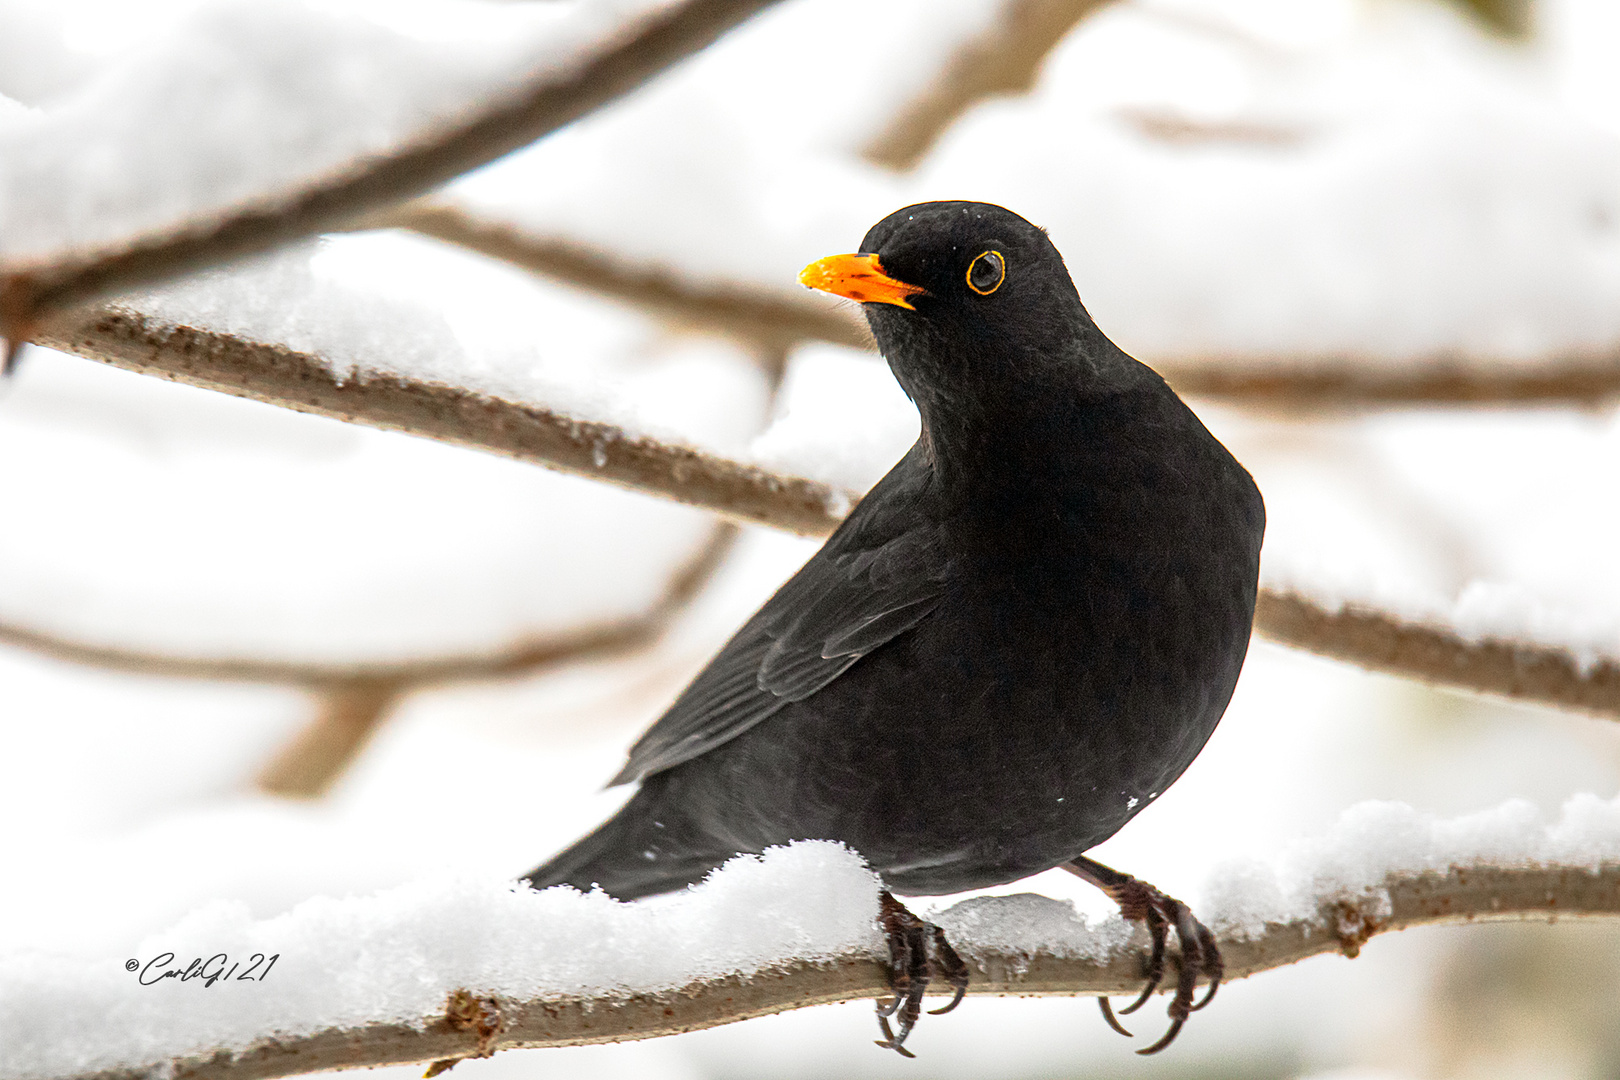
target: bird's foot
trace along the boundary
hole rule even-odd
[[[960,1004],[969,982],[968,967],[947,940],[941,928],[918,918],[885,889],[880,895],[879,924],[887,937],[890,953],[892,1000],[877,1002],[878,1021],[884,1038],[876,1045],[894,1050],[906,1057],[914,1056],[903,1044],[920,1017],[922,1000],[932,977],[936,976],[949,982],[955,991],[950,1003],[929,1013],[946,1014]],[[891,1027],[890,1016],[895,1016],[898,1031]]]
[[[1224,972],[1222,956],[1213,934],[1179,901],[1144,882],[1082,857],[1064,867],[1103,890],[1119,905],[1123,919],[1145,923],[1151,937],[1151,949],[1146,966],[1147,983],[1137,1000],[1119,1012],[1122,1016],[1138,1010],[1157,989],[1164,976],[1167,938],[1171,928],[1175,929],[1180,955],[1177,983],[1168,1011],[1172,1024],[1159,1041],[1137,1052],[1146,1056],[1164,1050],[1175,1039],[1191,1012],[1204,1008],[1213,999]],[[1117,1032],[1130,1036],[1117,1019],[1106,995],[1097,999],[1105,1020]],[[1192,997],[1200,975],[1209,980],[1209,990],[1195,1005]]]

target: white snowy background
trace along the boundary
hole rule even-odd
[[[1129,0],[1089,16],[1051,52],[1031,93],[977,104],[904,174],[869,164],[859,150],[1001,6],[988,0],[789,0],[639,93],[449,187],[440,198],[533,235],[597,249],[701,285],[787,292],[803,263],[854,246],[887,211],[925,197],[998,200],[1051,229],[1098,324],[1141,358],[1344,356],[1401,366],[1441,352],[1483,366],[1620,352],[1620,15],[1607,0],[1540,0],[1529,40],[1507,42],[1454,6],[1410,0]],[[858,941],[870,883],[843,853],[801,848],[726,871],[700,895],[617,913],[580,898],[511,898],[501,887],[608,814],[625,793],[599,791],[635,737],[737,624],[814,549],[811,542],[749,529],[710,586],[652,648],[525,678],[423,689],[404,699],[327,796],[300,801],[263,794],[255,777],[319,708],[304,690],[125,674],[0,650],[0,1077],[59,1075],[258,1031],[267,1014],[318,1022],[341,981],[357,1021],[429,1001],[483,958],[515,987],[640,986]],[[472,655],[646,609],[710,534],[705,513],[485,455],[279,410],[31,348],[0,398],[0,624],[97,646],[181,657],[343,664]],[[604,9],[546,2],[0,1],[0,255],[60,250],[241,198],[371,149],[506,83],[511,68],[593,34]],[[1139,1060],[1085,1000],[972,1000],[913,1035],[914,1063],[874,1047],[870,1004],[823,1007],[648,1043],[502,1054],[458,1066],[458,1077],[1604,1077],[1620,1071],[1620,930],[1568,923],[1415,931],[1230,985],[1162,1057]],[[1620,859],[1620,730],[1614,722],[1446,694],[1257,642],[1227,718],[1185,779],[1096,855],[1231,923],[1286,902],[1263,883],[1339,879],[1466,856]],[[743,347],[415,235],[381,232],[326,237],[126,299],[141,309],[315,352],[346,373],[397,372],[542,402],[856,489],[873,482],[914,437],[915,417],[876,357],[823,344],[794,350],[779,398]],[[1412,409],[1292,418],[1193,403],[1258,477],[1268,502],[1267,582],[1598,656],[1620,656],[1620,419],[1606,409]],[[283,955],[264,984],[128,988],[126,958],[250,947]],[[1038,891],[1106,916],[1107,902],[1063,874],[1001,891]]]

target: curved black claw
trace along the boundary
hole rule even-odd
[[[1168,1030],[1158,1041],[1146,1048],[1137,1051],[1137,1055],[1144,1056],[1155,1054],[1166,1048],[1174,1041],[1185,1022],[1185,1018],[1178,1018],[1173,1020]]]
[[[1204,953],[1203,971],[1209,978],[1208,990],[1200,1001],[1191,1006],[1191,1011],[1199,1011],[1208,1005],[1213,999],[1221,984],[1224,973],[1224,960],[1212,933],[1201,923],[1194,919],[1193,923],[1197,930],[1199,943]]]
[[[1150,998],[1160,985],[1164,974],[1167,937],[1167,920],[1161,912],[1150,904],[1139,918],[1145,922],[1150,935],[1151,949],[1146,968],[1146,984],[1138,997],[1127,1007],[1121,1010],[1121,1015],[1128,1015],[1140,1009]],[[1122,904],[1122,915],[1128,919],[1133,918],[1125,912]]]
[[[1146,985],[1141,994],[1121,1015],[1136,1011],[1158,989],[1165,973],[1166,944],[1170,927],[1175,929],[1180,956],[1175,989],[1167,1012],[1172,1023],[1160,1039],[1137,1053],[1147,1056],[1162,1051],[1174,1041],[1191,1012],[1205,1007],[1213,998],[1224,974],[1224,964],[1214,935],[1194,917],[1187,906],[1150,885],[1082,857],[1065,867],[1105,891],[1120,906],[1122,918],[1145,923],[1151,939],[1151,950],[1145,966]],[[1106,998],[1098,998],[1105,1019],[1116,1032],[1129,1034],[1118,1022]],[[1210,987],[1204,997],[1194,1005],[1194,995],[1199,977],[1207,978]]]
[[[934,926],[932,930],[934,962],[940,973],[954,988],[953,998],[947,1005],[929,1011],[929,1015],[943,1015],[955,1009],[963,999],[970,982],[969,970],[966,964],[950,944],[941,928]]]
[[[895,1037],[888,1020],[887,1015],[880,1012],[878,1016],[879,1025],[884,1039],[874,1041],[877,1046],[894,1050],[904,1058],[915,1058],[915,1054],[901,1045],[908,1030],[903,1028],[899,1041]]]
[[[1126,1037],[1134,1037],[1131,1032],[1124,1028],[1117,1019],[1107,996],[1099,996],[1097,1000],[1104,1019],[1112,1030]]]
[[[875,1003],[883,1039],[877,1041],[877,1045],[894,1050],[906,1057],[914,1056],[903,1044],[920,1017],[922,1000],[934,973],[951,983],[956,991],[950,1003],[930,1013],[937,1014],[949,1012],[960,1003],[969,983],[968,967],[951,946],[940,928],[918,918],[886,891],[880,894],[881,907],[879,921],[889,943],[892,999]],[[888,1022],[891,1015],[896,1018],[898,1032]]]

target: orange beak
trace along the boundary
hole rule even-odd
[[[800,282],[805,286],[864,303],[886,303],[914,310],[908,298],[926,292],[924,288],[889,277],[883,270],[876,254],[843,254],[826,257],[810,264],[799,275]]]

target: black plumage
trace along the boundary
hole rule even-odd
[[[640,789],[608,823],[527,876],[535,888],[566,883],[627,899],[684,887],[734,855],[809,837],[847,842],[900,894],[935,894],[998,885],[1066,864],[1119,898],[1128,915],[1177,927],[1183,952],[1214,944],[1175,900],[1081,857],[1161,795],[1198,754],[1226,707],[1246,655],[1265,512],[1253,480],[1156,373],[1119,350],[1092,322],[1047,234],[1010,211],[984,203],[940,202],[905,207],[872,228],[856,256],[838,256],[806,268],[806,282],[860,301],[891,370],[921,412],[922,435],[808,563],[753,616],[636,745],[615,783],[640,781]],[[1184,1019],[1192,976],[1177,997]],[[1201,961],[1214,982],[1218,957]]]

